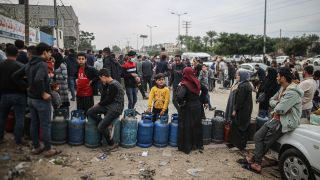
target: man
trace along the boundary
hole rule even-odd
[[[87,62],[87,58],[85,53],[78,53],[77,56],[78,67],[74,75],[72,76],[76,77],[77,92],[76,97],[77,105],[77,109],[81,109],[85,111],[86,114],[88,110],[88,109],[92,107],[94,104],[94,93],[93,91],[97,84],[97,82],[99,78],[97,72],[94,68],[94,67],[90,66],[85,62]]]
[[[103,63],[103,68],[107,68],[105,69],[109,70],[111,77],[119,82],[121,82],[121,75],[122,71],[121,66],[117,60],[116,60],[114,55],[111,52],[110,48],[107,47],[103,49],[103,58],[104,56]]]
[[[258,76],[258,78],[261,83],[264,82],[264,81],[266,77],[266,72],[258,65],[260,64],[256,64],[255,66],[256,72],[251,76]]]
[[[151,90],[152,86],[152,82],[151,77],[152,79],[153,71],[152,62],[148,59],[145,57],[147,56],[143,56],[142,61],[143,61],[142,64],[142,75],[143,81],[142,79],[144,90],[147,91],[147,83],[149,86],[149,91]]]
[[[98,123],[98,129],[100,133],[104,135],[107,141],[110,146],[110,150],[115,148],[119,145],[113,143],[114,142],[107,127],[117,118],[122,114],[124,107],[124,92],[122,87],[120,83],[112,78],[109,71],[106,69],[101,69],[99,72],[99,77],[103,85],[100,102],[88,110],[88,118],[90,118]],[[101,115],[104,114],[104,118],[102,120]]]
[[[92,50],[87,50],[87,65],[88,65],[93,67],[94,65],[95,59],[93,55]]]
[[[18,53],[18,49],[13,45],[9,45],[6,50],[6,54],[7,60],[0,63],[0,91],[1,95],[0,104],[0,145],[3,140],[5,124],[7,118],[10,110],[13,106],[15,117],[15,128],[14,133],[15,137],[15,141],[17,145],[22,145],[23,143],[22,141],[24,125],[24,118],[27,100],[26,97],[26,83],[22,82],[18,82],[14,81],[12,75],[17,71],[23,67],[23,64],[16,61]]]
[[[71,101],[75,101],[75,85],[76,73],[78,66],[78,64],[76,58],[76,54],[74,49],[70,49],[69,52],[69,54],[66,60],[67,67],[68,79],[68,86],[72,96]]]
[[[148,98],[145,93],[144,86],[143,88],[142,75],[142,57],[143,56],[139,55],[138,54],[136,63],[137,73],[140,81],[137,86],[138,86],[138,88],[143,97],[143,99],[148,99]]]
[[[24,47],[25,49],[24,41],[20,40],[16,40],[15,42],[15,46],[17,47],[19,52],[18,55],[17,59],[15,60],[23,64],[27,64],[29,60],[28,59],[27,52],[25,52],[25,51]]]
[[[28,84],[27,93],[28,91],[28,103],[31,115],[31,134],[33,143],[33,147],[32,154],[36,155],[41,154],[44,150],[44,157],[51,157],[61,153],[61,151],[56,149],[51,149],[51,119],[52,115],[51,94],[50,84],[49,80],[48,71],[48,67],[46,61],[47,59],[51,58],[51,47],[44,43],[39,43],[36,47],[37,56],[34,56],[26,66],[15,73],[14,78],[17,79],[21,78],[25,75],[27,76]],[[41,146],[39,140],[39,125],[42,128],[44,147]]]
[[[302,114],[301,118],[307,118],[309,121],[310,117],[311,110],[313,106],[313,105],[312,101],[315,93],[318,87],[316,82],[313,78],[313,73],[314,69],[313,66],[309,65],[304,68],[303,74],[303,78],[304,78],[298,86],[304,91],[304,95],[302,99]]]
[[[173,65],[171,74],[170,83],[169,83],[173,90],[173,94],[172,101],[176,109],[178,109],[178,103],[176,99],[176,90],[183,76],[182,74],[183,70],[186,66],[181,61],[181,57],[180,55],[176,55],[174,61],[175,59],[175,64]]]
[[[303,92],[298,86],[298,85],[292,82],[292,74],[289,68],[281,67],[278,72],[277,82],[281,85],[281,89],[270,99],[270,106],[273,110],[273,118],[267,122],[256,132],[254,137],[255,143],[254,157],[246,157],[246,159],[241,159],[237,161],[240,163],[245,163],[244,168],[251,170],[257,173],[261,173],[261,165],[263,156],[267,153],[270,147],[285,133],[292,131],[298,127],[301,115],[302,102]]]
[[[136,68],[135,60],[136,56],[136,52],[132,51],[129,51],[128,54],[128,60],[122,65],[123,71],[123,75],[126,91],[127,96],[128,100],[128,109],[134,109],[135,105],[137,101],[137,83],[138,83],[137,79],[139,79]]]
[[[160,57],[160,61],[156,64],[156,74],[163,73],[165,76],[166,84],[168,85],[169,82],[168,81],[169,70],[168,67],[167,56],[164,54],[163,53]]]

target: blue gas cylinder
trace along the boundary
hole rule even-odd
[[[100,146],[101,142],[101,135],[99,131],[98,130],[96,121],[90,118],[89,117],[85,125],[85,146],[91,148],[95,148],[99,146]]]
[[[160,116],[160,119],[155,122],[154,129],[154,134],[153,139],[154,143],[153,144],[157,147],[166,147],[168,143],[169,129],[168,120],[168,116]]]
[[[138,146],[141,147],[146,148],[152,146],[153,140],[153,132],[154,124],[152,121],[152,114],[144,114],[143,113],[142,118],[138,125],[137,143]]]
[[[128,148],[134,147],[136,145],[137,141],[137,135],[138,125],[136,115],[136,111],[133,109],[128,109],[124,111],[124,116],[121,122],[121,141],[120,145],[123,147]]]
[[[53,113],[53,119],[51,123],[51,142],[56,145],[63,144],[67,142],[67,134],[68,124],[67,120],[68,118],[68,114],[69,114],[66,109],[55,109]]]
[[[169,132],[170,136],[169,134],[169,145],[173,147],[176,147],[177,146],[178,136],[178,114],[172,114],[171,121],[170,125],[169,126],[170,131]]]
[[[83,110],[75,110],[71,112],[71,120],[69,120],[68,127],[68,143],[71,145],[82,145],[84,140],[84,136],[85,130],[84,131],[85,121],[85,114]]]

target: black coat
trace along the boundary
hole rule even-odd
[[[172,68],[171,76],[170,81],[170,86],[173,85],[173,89],[175,89],[179,86],[178,85],[180,82],[183,76],[182,74],[183,70],[186,66],[187,65],[180,63],[182,64],[178,65],[174,64]]]
[[[90,81],[92,81],[91,85],[93,88],[93,89],[95,88],[97,83],[99,80],[99,78],[97,70],[93,67],[86,64],[84,70],[85,74]],[[76,80],[78,77],[79,67],[78,65],[74,75],[73,76]]]
[[[119,82],[121,82],[121,78],[122,70],[121,66],[117,60],[111,55],[108,56],[103,59],[103,68],[106,68],[110,73],[112,78],[118,81]]]

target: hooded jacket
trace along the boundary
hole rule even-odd
[[[298,127],[300,123],[300,119],[302,112],[302,103],[303,91],[299,88],[297,84],[293,83],[291,83],[286,89],[283,93],[281,97],[279,97],[279,96],[283,89],[281,86],[281,88],[270,100],[270,105],[274,112],[280,115],[280,120],[282,127],[282,132],[285,133],[293,130]]]
[[[50,83],[48,73],[48,66],[44,59],[43,58],[35,55],[25,67],[25,73],[27,77],[28,83],[28,90],[27,88],[28,93],[28,97],[35,99],[42,99],[42,94],[45,92],[51,94]]]

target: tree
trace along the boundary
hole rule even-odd
[[[85,51],[90,49],[91,51],[92,49],[92,42],[95,38],[94,34],[89,32],[84,31],[80,31],[79,40],[80,40],[79,47],[79,51]]]
[[[112,46],[112,52],[121,52],[121,48],[116,45]]]
[[[217,33],[214,31],[210,31],[206,32],[206,33],[209,38],[209,42],[211,48],[212,47],[216,36],[217,36]]]

